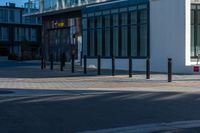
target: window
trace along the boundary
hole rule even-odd
[[[191,56],[194,57],[196,56],[195,51],[195,44],[194,39],[195,41],[195,37],[194,34],[195,36],[194,23],[194,17],[195,19],[194,11],[191,11]]]
[[[97,55],[103,56],[102,55],[102,42],[103,38],[102,37],[102,29],[97,29]]]
[[[110,56],[110,29],[108,28],[106,29],[105,30],[105,56]]]
[[[128,47],[128,28],[127,27],[123,27],[121,30],[121,56],[125,56],[129,55],[127,54],[128,50],[127,45]]]
[[[87,47],[88,43],[87,41],[88,37],[87,30],[84,30],[83,33],[83,55],[87,55],[87,53],[88,45]]]
[[[113,55],[115,56],[119,56],[119,28],[114,28],[113,31]]]
[[[90,30],[89,37],[90,50],[90,54],[89,52],[90,56],[95,56],[95,39],[94,41],[95,37],[95,31],[94,30]]]
[[[140,56],[143,56],[141,57],[145,56],[144,57],[147,56],[147,25],[141,25],[140,30]]]
[[[31,31],[31,41],[37,41],[37,30],[32,28]]]
[[[119,56],[119,26],[118,28],[119,24],[119,15],[118,14],[114,14],[112,15],[113,21],[113,30],[112,28],[113,32],[112,31],[113,35],[113,42],[112,40],[113,44],[113,55],[115,56]]]
[[[1,32],[0,36],[0,40],[4,41],[8,41],[9,40],[9,36],[8,29],[7,27],[1,27],[1,29],[0,34]]]
[[[131,41],[131,56],[136,57],[138,55],[137,50],[138,49],[137,44],[137,26],[133,26],[132,24],[131,29],[131,39],[130,37]]]
[[[191,57],[197,57],[198,55],[199,53],[200,55],[200,12],[197,7],[199,5],[192,5],[191,16]]]
[[[131,46],[131,56],[136,57],[138,54],[137,49],[138,51],[138,47],[137,44],[138,46],[138,41],[137,36],[138,38],[137,32],[137,28],[138,30],[137,25],[137,12],[131,12],[130,15],[131,31],[130,35],[131,34],[130,40],[131,38],[130,42],[131,44],[130,48]]]
[[[110,29],[110,24],[111,20],[110,15],[106,15],[105,18],[105,56],[110,56],[110,44],[111,40],[110,39],[111,35],[110,37],[111,32]]]
[[[121,33],[121,56],[124,56],[122,57],[127,56],[128,56],[128,25],[127,27],[128,21],[128,14],[126,13],[122,13],[121,16],[121,26],[122,24]]]
[[[97,27],[96,25],[97,31],[96,29],[97,37],[97,55],[98,55],[102,56],[103,48],[102,43],[103,45],[103,40],[102,42],[103,38],[102,33],[103,33],[102,28],[103,24],[102,20],[103,22],[102,17],[103,16],[97,16],[96,21],[97,25],[96,23]],[[100,14],[99,12],[97,15]]]
[[[83,22],[83,43],[87,43],[87,52],[89,56],[93,57],[94,56],[101,55],[104,57],[111,57],[112,54],[117,57],[128,57],[130,53],[131,57],[140,58],[144,58],[148,56],[148,38],[149,40],[148,31],[148,12],[147,8],[148,8],[147,4],[143,4],[141,5],[131,5],[126,7],[113,9],[113,8],[118,6],[114,6],[109,10],[102,10],[101,8],[97,8],[97,11],[93,12],[95,11],[88,10],[89,14],[83,14],[84,17]],[[82,44],[85,46],[86,44]]]
[[[113,14],[113,26],[118,26],[119,24],[119,15],[117,14]]]
[[[8,22],[8,10],[6,9],[0,9],[0,22]]]
[[[122,20],[121,25],[127,25],[128,24],[128,20],[127,13],[122,13],[121,16],[121,22]]]
[[[0,22],[4,22],[3,21],[4,12],[3,9],[0,9]]]
[[[99,16],[97,18],[97,27],[95,28],[102,28],[102,18],[103,17]]]
[[[148,32],[147,25],[147,12],[146,10],[142,10],[141,12],[140,10],[140,15],[139,20],[140,18],[139,22],[140,20],[140,31],[138,32],[140,32],[139,36],[140,34],[139,40],[140,38],[140,56],[144,57],[147,56],[147,44],[148,44],[147,40],[148,42],[147,37],[147,33],[148,35],[147,30]]]
[[[15,22],[15,15],[14,12],[15,14],[14,10],[10,10],[9,19],[10,22]]]

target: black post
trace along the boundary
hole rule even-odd
[[[168,82],[172,82],[172,59],[170,57],[168,60]]]
[[[75,63],[75,55],[73,53],[72,56],[71,69],[72,73],[76,72],[75,71],[74,69],[75,65],[74,67]]]
[[[112,55],[112,76],[115,76],[115,57],[116,56]]]
[[[97,74],[100,75],[101,75],[101,56],[99,55],[97,59],[98,65],[97,63],[98,67]]]
[[[53,70],[53,54],[51,54],[50,57],[50,69]]]
[[[44,56],[43,60],[44,58],[44,69],[46,69],[46,60]]]
[[[60,57],[60,71],[63,71],[64,62],[63,64],[64,60],[63,62],[64,58],[63,60],[63,54],[61,54]]]
[[[133,77],[132,76],[132,58],[133,57],[129,56],[129,78]]]
[[[150,60],[151,59],[147,58],[146,63],[146,79],[150,79]]]
[[[64,52],[62,56],[63,56],[63,67],[65,67],[66,56]]]
[[[84,55],[84,74],[87,74],[87,57],[88,56]]]
[[[83,52],[81,52],[80,55],[81,57],[80,61],[80,65],[81,67],[83,63],[82,62],[83,56]]]
[[[44,57],[42,55],[41,60],[41,68],[43,71],[44,67]]]

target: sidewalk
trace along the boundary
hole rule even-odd
[[[145,73],[134,73],[132,78],[128,77],[128,71],[117,71],[115,76],[111,76],[111,70],[103,70],[101,76],[97,76],[96,69],[89,69],[87,75],[83,74],[83,70],[80,66],[76,66],[75,73],[71,73],[70,64],[66,65],[65,70],[61,72],[59,69],[59,65],[54,66],[54,70],[52,72],[49,68],[49,65],[45,70],[41,70],[39,62],[9,62],[9,67],[0,67],[0,88],[5,89],[5,88],[16,89],[34,89],[57,90],[67,90],[71,89],[76,90],[105,90],[138,91],[175,91],[196,92],[200,92],[199,85],[200,87],[200,75],[173,75],[173,82],[168,84],[167,79],[167,74],[151,74],[151,79],[146,81],[146,77]],[[3,65],[6,66],[6,64]]]

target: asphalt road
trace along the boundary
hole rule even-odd
[[[200,120],[200,94],[179,93],[171,92],[139,92],[97,91],[67,91],[53,94],[53,90],[49,93],[43,93],[39,94],[29,93],[21,95],[15,95],[15,92],[11,90],[0,94],[0,133],[73,133],[91,130],[89,131],[104,129],[122,127],[145,124],[181,121]],[[197,127],[193,129],[179,129],[170,131],[174,133],[182,131],[200,131]],[[169,131],[162,131],[163,133],[167,133]]]

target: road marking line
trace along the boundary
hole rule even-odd
[[[180,121],[168,123],[159,123],[149,124],[139,125],[127,127],[115,128],[105,129],[93,131],[89,131],[79,132],[82,133],[148,133],[160,131],[167,130],[171,130],[183,128],[185,129],[192,128],[200,127],[200,120],[193,120],[189,121]]]

